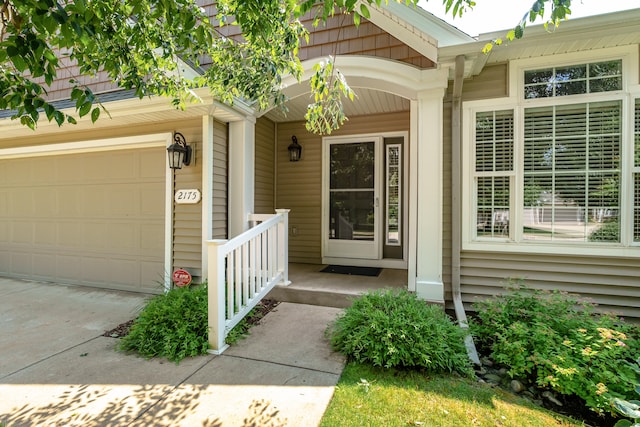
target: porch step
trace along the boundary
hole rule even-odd
[[[277,301],[312,305],[339,308],[345,308],[352,305],[352,300],[359,294],[311,289],[303,289],[277,285],[267,294],[266,298],[272,299]]]

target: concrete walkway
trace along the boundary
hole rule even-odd
[[[105,332],[134,317],[144,305],[145,296],[131,293],[30,282],[0,278],[0,422],[12,427],[25,426],[225,426],[317,426],[330,400],[344,364],[343,358],[330,350],[324,335],[325,326],[339,313],[339,309],[298,304],[282,303],[251,330],[251,335],[219,356],[208,355],[184,360],[178,365],[161,359],[147,360],[115,351],[117,339],[100,336]]]

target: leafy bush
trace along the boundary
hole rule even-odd
[[[615,398],[613,400],[614,407],[619,414],[633,419],[635,421],[625,420],[621,420],[616,423],[614,427],[640,427],[640,401],[636,400],[627,400]],[[629,364],[634,372],[635,373],[634,388],[638,396],[640,396],[640,356],[634,364]]]
[[[206,284],[195,287],[175,288],[165,294],[154,297],[143,310],[133,324],[128,335],[121,340],[120,348],[127,351],[134,351],[147,358],[158,357],[165,357],[172,361],[178,362],[186,357],[204,354],[208,351],[208,296]]]
[[[594,241],[598,242],[602,241],[607,242],[619,242],[620,228],[619,223],[616,219],[615,221],[609,221],[604,223],[598,228],[591,232],[587,239],[590,241]]]
[[[451,321],[440,307],[426,304],[414,295],[406,291],[395,292],[390,290],[381,290],[368,293],[354,300],[353,305],[345,310],[327,330],[333,348],[360,363],[367,363],[388,368],[393,367],[420,367],[435,371],[455,371],[467,375],[473,375],[464,344],[464,332]]]
[[[639,329],[613,316],[594,314],[593,305],[578,300],[564,293],[530,290],[520,286],[503,295],[475,304],[479,321],[472,322],[471,329],[482,349],[489,352],[495,361],[508,367],[511,376],[566,395],[575,395],[583,399],[588,407],[599,413],[612,410],[610,398],[628,398],[632,388],[631,369],[623,362],[630,361],[640,350]]]

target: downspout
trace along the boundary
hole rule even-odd
[[[455,60],[455,73],[453,86],[451,131],[452,137],[451,194],[452,228],[451,258],[452,296],[456,317],[460,326],[466,332],[465,343],[468,355],[473,363],[480,366],[480,360],[471,335],[468,330],[468,322],[462,301],[460,279],[461,261],[460,257],[461,245],[461,202],[460,198],[461,190],[461,120],[462,114],[461,101],[464,75],[465,59],[464,55],[458,55]]]

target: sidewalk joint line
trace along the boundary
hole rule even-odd
[[[267,360],[235,355],[227,355],[223,354],[219,357],[226,357],[246,360],[250,361],[254,361],[272,364],[287,367],[295,368],[313,372],[328,374],[340,376],[342,374],[337,374],[333,372],[312,368],[300,366],[292,365],[280,362],[276,362]]]

